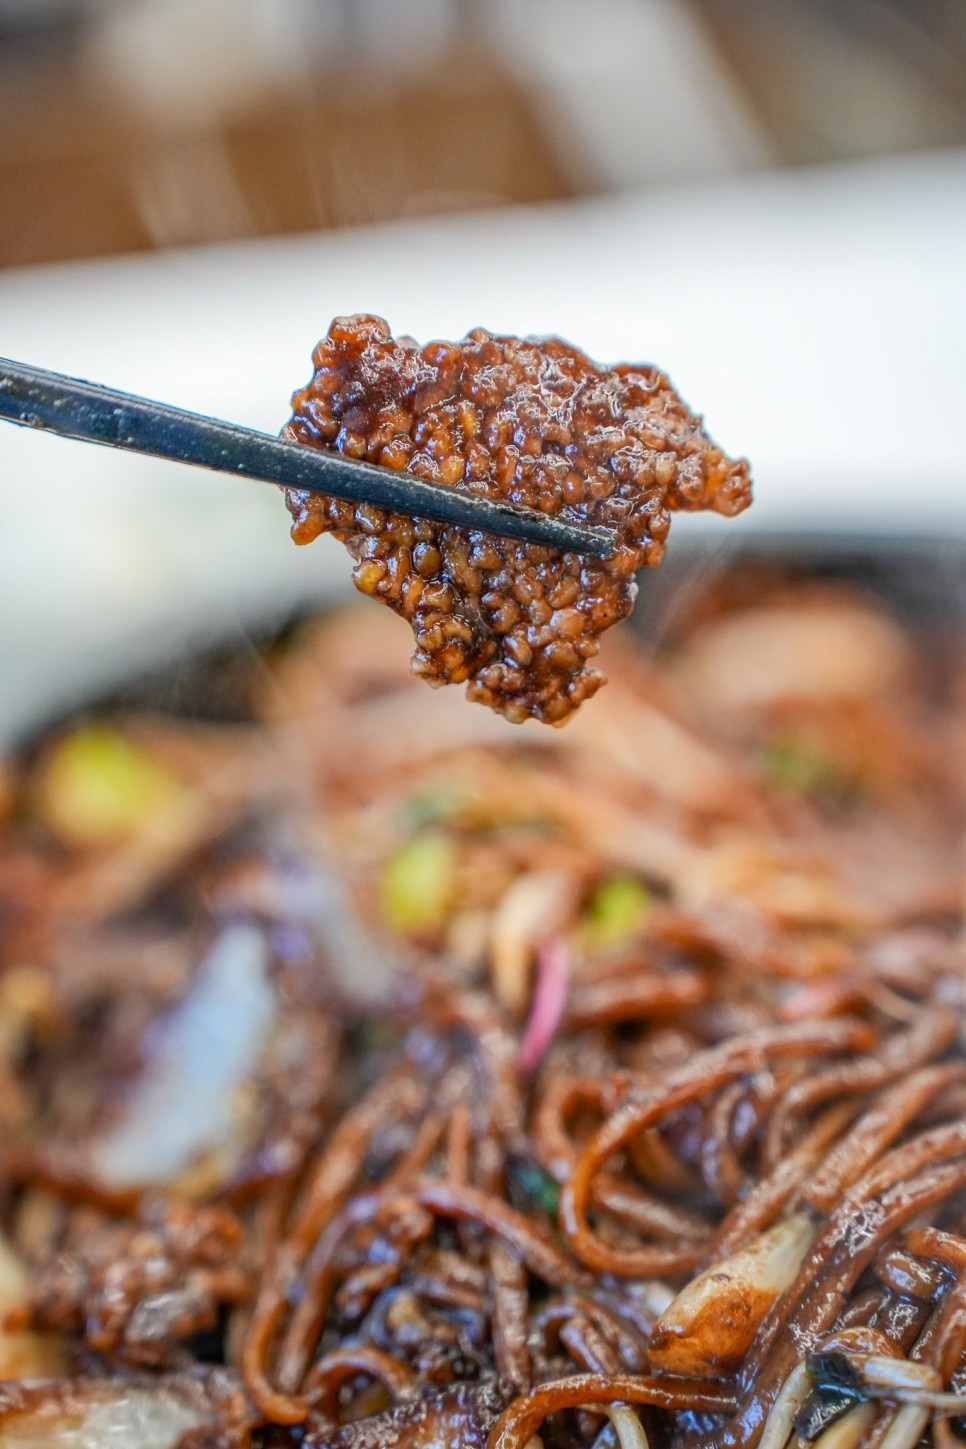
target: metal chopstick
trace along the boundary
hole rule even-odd
[[[613,554],[616,540],[606,528],[576,525],[529,509],[520,508],[345,457],[336,451],[320,450],[43,369],[0,358],[0,417],[13,423],[132,452],[156,456],[287,487],[373,505],[400,514],[605,559]]]

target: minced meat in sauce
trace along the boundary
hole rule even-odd
[[[424,479],[614,531],[618,545],[612,558],[602,561],[389,513],[373,506],[288,490],[295,542],[302,544],[333,531],[354,557],[353,581],[359,590],[383,601],[412,624],[416,642],[411,668],[433,685],[466,682],[468,696],[519,723],[529,717],[559,725],[603,684],[606,677],[592,664],[602,632],[630,614],[636,594],[635,571],[661,562],[672,511],[709,509],[730,517],[752,501],[747,463],[730,460],[718,449],[660,371],[649,365],[596,366],[583,352],[557,339],[517,339],[474,329],[462,343],[393,339],[383,319],[362,315],[335,319],[314,354],[315,374],[296,395],[284,436],[303,444],[327,448]]]

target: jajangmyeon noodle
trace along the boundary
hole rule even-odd
[[[609,688],[563,732],[507,726],[452,695],[430,696],[401,669],[402,628],[371,609],[311,627],[235,676],[236,718],[204,723],[118,708],[53,735],[5,773],[0,850],[1,1375],[0,1444],[100,1445],[110,1433],[141,1449],[210,1444],[412,1449],[455,1444],[492,1449],[684,1449],[953,1445],[966,1438],[966,1060],[962,1046],[966,708],[950,662],[940,690],[911,634],[857,592],[748,571],[707,591],[656,654],[612,649]]]

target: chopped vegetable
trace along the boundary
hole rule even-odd
[[[536,982],[530,1014],[520,1043],[518,1065],[521,1072],[527,1075],[535,1072],[559,1028],[564,1013],[570,978],[570,943],[560,937],[544,945],[538,954]]]
[[[846,1392],[856,1399],[863,1397],[861,1376],[847,1355],[840,1352],[818,1352],[807,1355],[806,1368],[809,1377],[816,1389],[832,1392]]]
[[[815,1443],[818,1449],[859,1449],[867,1443],[867,1434],[878,1411],[877,1405],[869,1401],[853,1404],[845,1412],[826,1421],[826,1426],[817,1431],[811,1440],[799,1430],[798,1441]]]
[[[847,1354],[837,1351],[808,1354],[806,1364],[809,1378],[817,1387],[850,1393],[861,1399],[881,1399],[898,1402],[912,1408],[938,1411],[945,1414],[961,1416],[966,1414],[966,1396],[942,1390],[942,1377],[932,1365],[898,1355],[862,1354]]]
[[[213,1414],[207,1419],[194,1386],[169,1388],[165,1381],[133,1385],[91,1378],[75,1384],[66,1380],[0,1388],[0,1443],[7,1449],[26,1449],[42,1445],[47,1449],[100,1449],[109,1444],[126,1445],[133,1449],[175,1449],[185,1437],[197,1436],[197,1443],[217,1440]]]
[[[648,1441],[637,1415],[631,1408],[623,1405],[605,1405],[603,1408],[616,1435],[619,1449],[648,1449]]]
[[[806,1402],[810,1392],[810,1383],[804,1363],[798,1363],[788,1375],[768,1415],[759,1444],[759,1449],[785,1449],[792,1432],[794,1418]]]
[[[530,998],[530,978],[535,957],[541,946],[567,926],[572,915],[575,884],[570,873],[556,870],[530,871],[516,878],[506,891],[493,915],[490,934],[491,967],[494,986],[501,1003],[516,1015],[523,1015]]]
[[[704,1378],[737,1370],[747,1352],[763,1319],[782,1291],[793,1282],[815,1235],[815,1225],[807,1213],[797,1213],[767,1230],[731,1256],[713,1263],[684,1287],[653,1328],[649,1345],[651,1366],[656,1371]]]
[[[772,784],[787,792],[803,795],[843,794],[849,785],[838,765],[831,757],[809,741],[786,737],[773,740],[763,753],[761,764],[765,774]]]
[[[444,922],[453,898],[455,870],[455,845],[446,835],[438,831],[425,831],[416,835],[396,852],[384,869],[381,885],[381,903],[383,915],[389,927],[400,934],[416,934],[438,929]]]
[[[651,900],[649,891],[636,877],[621,873],[603,881],[597,886],[588,904],[582,926],[583,942],[589,950],[600,950],[620,945],[634,937],[644,924],[650,910]]]
[[[560,1196],[560,1187],[553,1177],[535,1162],[528,1160],[517,1160],[510,1165],[509,1174],[512,1187],[516,1188],[519,1194],[551,1218],[556,1219],[559,1210]]]
[[[402,812],[404,826],[413,832],[421,832],[433,827],[450,823],[466,809],[467,801],[464,793],[456,783],[443,783],[412,795],[405,803]]]
[[[863,1401],[860,1391],[853,1391],[843,1386],[823,1385],[813,1389],[804,1406],[794,1418],[794,1427],[800,1438],[809,1443],[819,1438],[826,1429],[844,1417]]]
[[[216,1179],[229,1172],[248,1146],[244,1105],[249,1095],[248,1083],[256,1070],[278,1009],[269,973],[271,953],[263,933],[251,924],[239,923],[226,928],[199,967],[185,996],[154,1026],[149,1057],[125,1099],[123,1114],[93,1148],[93,1160],[99,1179],[112,1188],[171,1185],[194,1169],[203,1183],[206,1175],[200,1169],[207,1165]]]
[[[48,758],[38,781],[37,796],[40,813],[46,823],[66,845],[82,848],[111,843],[132,835],[181,795],[183,785],[153,757],[110,726],[96,725],[79,729],[61,740]]]

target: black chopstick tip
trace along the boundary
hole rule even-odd
[[[510,539],[584,557],[606,560],[615,554],[618,542],[607,530],[516,507],[500,500],[417,479],[411,475],[350,458],[334,450],[318,449],[84,381],[0,358],[0,418],[73,438],[352,502],[370,504],[387,512]]]

